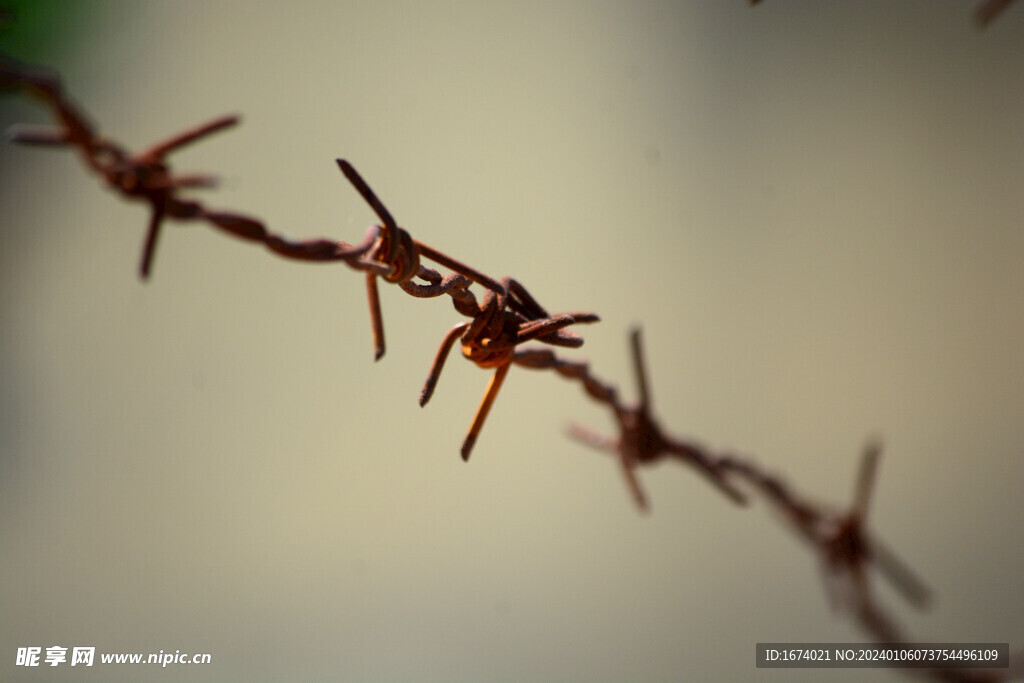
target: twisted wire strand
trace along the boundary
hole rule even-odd
[[[744,485],[778,511],[782,520],[818,554],[833,604],[879,642],[912,644],[878,602],[866,578],[867,565],[876,565],[914,606],[924,606],[931,594],[916,575],[875,539],[866,534],[864,526],[879,450],[875,445],[868,447],[850,511],[843,514],[809,501],[776,476],[760,468],[754,461],[731,454],[716,454],[695,443],[667,436],[651,415],[651,398],[638,329],[631,336],[639,402],[631,406],[622,401],[615,386],[595,375],[586,361],[563,359],[547,348],[520,346],[531,340],[554,346],[580,347],[584,340],[565,327],[599,320],[592,312],[550,315],[522,285],[508,277],[498,281],[419,241],[398,225],[389,211],[347,160],[337,160],[340,169],[379,217],[382,224],[369,227],[358,245],[324,238],[296,241],[270,231],[260,220],[234,212],[211,209],[177,195],[182,189],[214,187],[216,180],[208,175],[173,175],[164,159],[171,152],[238,123],[238,116],[224,116],[182,132],[133,155],[118,144],[99,136],[82,111],[66,96],[56,73],[0,55],[0,89],[25,90],[49,104],[61,126],[14,126],[8,133],[8,139],[25,145],[76,148],[85,165],[125,198],[147,202],[152,209],[139,270],[144,280],[149,275],[163,219],[204,221],[214,229],[263,245],[279,257],[308,262],[340,262],[365,273],[377,359],[384,354],[384,342],[376,280],[380,277],[416,298],[451,297],[455,311],[471,320],[457,324],[445,335],[420,395],[421,406],[429,400],[450,349],[459,341],[463,355],[481,367],[495,370],[461,449],[466,460],[511,365],[554,372],[560,377],[580,384],[586,395],[610,411],[620,431],[616,438],[601,436],[581,426],[570,426],[570,435],[585,444],[617,455],[632,495],[643,510],[648,504],[635,469],[668,457],[693,467],[735,503],[744,504],[747,498],[737,485]],[[940,680],[999,681],[1021,674],[1023,654],[1016,653],[1010,672],[942,669],[911,670]],[[446,275],[421,263],[425,257],[453,271]],[[469,288],[477,283],[486,290],[480,303]],[[1003,9],[1009,1],[985,3]]]
[[[165,158],[171,152],[239,123],[238,115],[223,116],[181,132],[134,155],[115,142],[100,137],[84,115],[64,93],[60,78],[53,72],[0,55],[0,88],[26,90],[51,106],[61,126],[15,126],[7,135],[12,142],[32,145],[73,147],[79,151],[86,165],[124,198],[148,202],[151,212],[139,267],[140,277],[148,279],[164,219],[202,220],[212,227],[242,239],[258,242],[282,258],[311,262],[342,261],[354,269],[364,271],[376,361],[384,355],[386,347],[377,278],[399,285],[405,292],[420,299],[449,295],[457,312],[472,319],[462,331],[462,354],[482,368],[496,370],[462,447],[462,458],[467,459],[504,379],[518,345],[531,340],[559,346],[579,347],[584,339],[564,328],[574,324],[598,321],[594,313],[575,313],[550,316],[524,286],[510,278],[497,280],[416,239],[398,225],[390,211],[348,160],[336,159],[339,169],[382,221],[368,229],[359,245],[323,238],[296,241],[270,231],[259,219],[232,212],[207,209],[202,203],[177,196],[181,189],[215,186],[217,180],[207,175],[173,175]],[[431,395],[444,361],[439,358],[432,368],[420,397],[422,406]],[[455,271],[447,277],[421,263],[423,256]],[[479,303],[469,288],[474,282],[486,288],[483,303]],[[451,348],[451,334],[442,343],[442,348]]]
[[[579,382],[586,394],[611,412],[621,431],[617,437],[606,437],[580,425],[569,425],[569,436],[591,447],[617,455],[628,487],[641,511],[649,507],[635,471],[638,465],[655,462],[664,457],[679,457],[685,462],[702,462],[709,479],[727,495],[734,490],[739,496],[733,500],[743,505],[747,499],[733,487],[742,483],[774,509],[783,523],[809,546],[818,559],[827,596],[834,610],[850,618],[876,642],[897,645],[913,645],[924,641],[914,641],[899,626],[871,588],[867,570],[875,567],[915,609],[928,608],[933,594],[913,570],[866,530],[867,508],[876,475],[881,446],[873,440],[867,444],[855,487],[854,500],[848,512],[814,502],[794,490],[784,479],[760,467],[754,460],[731,453],[715,453],[694,442],[666,437],[649,416],[651,397],[641,352],[639,330],[634,330],[631,338],[640,399],[635,407],[622,402],[616,388],[593,374],[585,361],[562,359],[549,349],[523,349],[515,353],[515,362],[527,368],[550,369],[569,381]],[[1024,652],[1011,653],[1011,669],[910,669],[906,672],[941,680],[982,683],[1017,679],[1024,664]],[[648,432],[636,427],[636,421],[646,419]]]

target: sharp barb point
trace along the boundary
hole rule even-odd
[[[473,448],[476,441],[476,435],[467,435],[460,450],[461,457],[464,462],[468,462]]]

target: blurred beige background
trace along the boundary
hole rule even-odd
[[[907,629],[921,640],[1024,642],[1024,581],[1021,574],[1024,465],[1024,7],[1015,7],[984,33],[970,23],[971,2],[707,2],[681,3],[203,2],[98,2],[86,22],[52,9],[67,38],[63,49],[40,50],[105,133],[135,148],[225,112],[242,113],[243,125],[175,155],[176,169],[217,172],[225,183],[205,199],[210,205],[251,213],[285,234],[357,240],[374,217],[337,171],[334,157],[350,158],[413,235],[491,274],[518,278],[552,311],[595,309],[602,317],[576,353],[633,398],[626,331],[643,323],[658,414],[671,432],[748,454],[821,500],[847,503],[863,440],[878,433],[887,444],[870,522],[939,593],[932,611],[915,615],[879,586]],[[903,680],[888,671],[759,671],[753,667],[757,641],[860,641],[862,633],[829,611],[814,558],[761,506],[739,511],[687,470],[670,464],[641,472],[654,512],[639,516],[612,461],[565,438],[570,420],[610,431],[610,417],[554,375],[513,370],[467,466],[457,452],[489,375],[456,357],[449,362],[432,403],[421,410],[415,401],[438,342],[458,317],[446,300],[415,301],[393,288],[382,290],[389,353],[374,365],[361,276],[346,268],[295,264],[192,224],[166,228],[147,285],[135,276],[147,213],[100,188],[71,154],[20,148],[0,143],[0,373],[0,677],[4,680],[594,680]],[[210,652],[209,666],[26,669],[13,666],[17,646],[94,645],[103,652]],[[49,120],[34,102],[0,99],[0,123]]]

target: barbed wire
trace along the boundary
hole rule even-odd
[[[354,244],[327,238],[293,240],[271,231],[258,218],[213,208],[179,195],[184,190],[215,187],[216,178],[203,174],[174,174],[165,158],[174,151],[239,123],[238,115],[223,116],[184,131],[134,154],[101,135],[66,94],[56,72],[0,55],[0,90],[28,92],[51,108],[59,126],[11,126],[7,139],[25,145],[74,148],[89,169],[122,198],[148,203],[150,215],[139,264],[139,277],[145,280],[151,277],[156,249],[164,221],[196,221],[237,238],[263,245],[278,257],[307,262],[342,262],[365,275],[375,361],[387,350],[376,279],[381,278],[416,298],[450,297],[456,312],[470,320],[458,323],[444,335],[418,399],[422,407],[430,400],[451,349],[458,340],[463,356],[480,367],[494,371],[459,452],[467,461],[511,365],[537,370],[550,370],[564,379],[579,383],[587,396],[610,411],[619,431],[616,438],[604,437],[583,426],[571,425],[568,434],[581,442],[615,455],[634,501],[645,512],[650,506],[635,470],[669,458],[693,468],[734,504],[748,505],[748,491],[764,500],[819,557],[832,607],[853,619],[876,642],[912,644],[871,591],[868,570],[876,567],[912,606],[923,609],[931,600],[931,591],[911,568],[866,531],[867,510],[882,447],[874,441],[866,447],[852,505],[845,513],[813,502],[752,460],[731,454],[717,454],[697,443],[668,436],[653,416],[652,397],[639,328],[631,331],[631,351],[639,398],[635,406],[623,402],[615,386],[595,375],[587,362],[560,357],[547,347],[521,347],[530,340],[557,347],[579,348],[585,340],[567,327],[600,320],[591,312],[550,314],[519,281],[507,277],[495,279],[418,240],[398,225],[389,210],[350,163],[338,158],[339,169],[382,222],[368,228],[361,242]],[[1013,668],[1006,670],[929,669],[907,670],[944,680],[1004,681],[1020,675],[1024,657],[1015,652]],[[423,264],[424,258],[452,271],[446,275]],[[479,302],[471,287],[475,284],[485,289]]]

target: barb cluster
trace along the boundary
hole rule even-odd
[[[746,504],[746,497],[727,480],[721,462],[695,445],[666,436],[651,414],[651,398],[639,329],[635,329],[631,335],[634,370],[639,391],[639,403],[635,406],[628,406],[621,402],[614,391],[605,391],[598,400],[608,405],[619,428],[619,437],[614,439],[603,437],[579,425],[570,425],[570,435],[583,443],[616,454],[628,486],[638,506],[644,511],[650,507],[634,470],[641,464],[652,464],[666,457],[671,457],[694,467],[725,495],[738,504]]]
[[[237,123],[239,116],[224,116],[183,132],[133,155],[114,141],[100,137],[92,125],[64,93],[57,75],[0,55],[0,87],[25,89],[51,105],[61,126],[14,126],[7,135],[14,143],[78,149],[86,165],[101,176],[107,185],[127,199],[144,201],[150,205],[151,214],[138,273],[144,279],[149,277],[163,219],[203,220],[211,227],[250,241],[259,242],[281,257],[303,261],[341,261],[365,273],[375,357],[379,361],[386,349],[377,278],[399,285],[407,294],[424,299],[448,294],[458,312],[472,320],[457,325],[445,336],[420,395],[420,404],[424,406],[433,394],[447,355],[456,338],[460,338],[463,355],[481,367],[495,371],[461,448],[462,457],[467,461],[520,344],[534,340],[552,345],[578,348],[584,339],[565,328],[573,324],[596,322],[599,316],[590,312],[550,315],[522,285],[509,277],[499,281],[416,239],[397,224],[389,210],[349,162],[338,158],[337,166],[381,220],[381,224],[370,227],[358,245],[325,238],[295,241],[271,232],[260,220],[237,213],[207,209],[202,203],[179,197],[181,189],[215,186],[216,178],[206,175],[173,175],[165,159],[170,152]],[[445,276],[420,262],[425,257],[455,272]],[[474,282],[487,289],[480,304],[469,288]]]
[[[260,220],[233,212],[209,209],[199,202],[179,196],[183,190],[212,187],[216,179],[207,175],[175,175],[165,159],[171,152],[238,123],[238,116],[224,116],[188,130],[135,154],[102,137],[64,93],[56,74],[0,55],[0,90],[22,90],[41,98],[55,113],[59,126],[14,126],[8,139],[23,144],[74,148],[105,184],[126,199],[144,201],[151,210],[139,268],[140,277],[148,279],[164,219],[202,221],[212,228],[262,245],[278,256],[304,262],[340,261],[365,274],[375,358],[380,360],[386,349],[377,278],[396,285],[411,296],[422,298],[449,296],[457,313],[467,318],[445,333],[419,397],[420,406],[430,401],[451,348],[459,341],[463,357],[494,373],[461,447],[462,458],[467,460],[511,366],[553,371],[561,377],[579,383],[589,397],[610,411],[619,432],[613,439],[573,425],[569,433],[578,440],[615,455],[636,504],[645,511],[650,506],[635,470],[668,458],[694,469],[735,504],[746,505],[749,491],[766,501],[820,558],[833,605],[851,616],[874,638],[882,642],[909,643],[870,591],[866,569],[875,564],[913,606],[924,607],[930,600],[930,591],[902,561],[866,531],[867,510],[881,449],[873,443],[866,449],[852,507],[843,513],[813,503],[746,458],[712,453],[698,444],[668,436],[653,416],[652,400],[639,329],[631,334],[632,356],[639,396],[635,406],[622,402],[615,387],[594,375],[585,361],[564,359],[545,347],[523,347],[530,340],[557,347],[578,348],[584,340],[567,327],[599,321],[597,314],[585,312],[550,314],[523,285],[511,278],[495,279],[418,240],[398,225],[389,210],[349,162],[338,158],[339,169],[380,219],[380,224],[370,226],[359,244],[324,238],[296,241],[270,231]],[[1006,680],[983,672],[935,670],[926,672],[938,678],[958,680]],[[446,275],[423,264],[424,258],[452,271]],[[470,288],[475,284],[485,288],[480,302]]]

